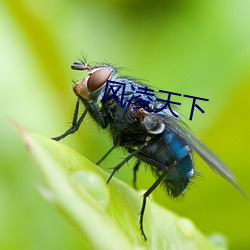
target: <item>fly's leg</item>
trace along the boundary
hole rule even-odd
[[[135,165],[133,169],[133,186],[136,190],[137,189],[136,186],[137,172],[141,163],[141,161],[139,160],[137,160]]]
[[[77,131],[79,128],[82,122],[88,111],[88,105],[85,110],[80,117],[78,121],[77,118],[78,120],[79,104],[79,98],[76,103],[71,127],[64,133],[62,135],[52,138],[54,140],[58,141],[62,139],[70,134],[71,134]]]
[[[88,110],[89,112],[96,121],[103,129],[107,127],[108,124],[107,119],[103,112],[102,112],[97,104],[97,103],[92,100],[91,100],[88,102],[89,106],[89,110]]]
[[[89,101],[86,106],[86,108],[85,110],[80,117],[78,121],[79,105],[80,101],[78,98],[75,108],[72,123],[71,127],[64,133],[61,135],[57,137],[51,138],[54,140],[58,141],[71,134],[77,131],[79,128],[81,124],[87,113],[87,112],[91,112],[90,113],[97,122],[103,128],[107,127],[108,123],[107,122],[106,117],[101,111],[97,104],[93,101]]]
[[[147,143],[144,143],[144,144],[140,146],[137,150],[135,150],[128,155],[125,159],[114,168],[107,181],[107,185],[108,184],[116,172],[127,162],[133,157],[141,150],[146,146],[147,146]]]
[[[162,181],[166,174],[166,172],[164,172],[164,173],[160,175],[150,188],[144,193],[143,197],[143,201],[141,210],[140,215],[140,229],[142,234],[144,238],[144,240],[147,240],[147,238],[143,228],[143,219],[146,205],[146,201],[147,197],[151,194]]]
[[[114,145],[101,159],[95,164],[98,165],[111,153],[116,146]]]

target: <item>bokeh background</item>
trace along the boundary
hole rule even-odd
[[[192,121],[188,120],[192,100],[187,98],[174,99],[181,102],[181,112],[194,133],[228,164],[237,177],[239,185],[250,195],[249,174],[249,148],[250,134],[249,129],[250,87],[250,0],[222,0],[196,1],[192,0],[162,1],[131,0],[81,1],[39,0],[35,1],[0,1],[0,209],[0,249],[81,249],[82,237],[52,206],[42,199],[34,187],[39,181],[39,176],[19,136],[7,118],[11,118],[26,129],[50,137],[58,135],[67,129],[71,120],[76,99],[72,91],[72,81],[83,77],[82,73],[70,70],[71,63],[84,55],[90,62],[107,61],[118,66],[126,67],[125,74],[144,79],[149,83],[160,89],[209,99],[209,102],[199,102],[200,106],[206,111],[204,115],[196,109]],[[175,201],[166,196],[161,187],[154,193],[153,199],[182,216],[190,218],[206,234],[217,232],[224,234],[229,241],[230,249],[250,249],[250,203],[228,183],[209,169],[201,160],[196,159],[197,170],[202,173],[202,177],[196,179],[184,197]],[[95,162],[110,148],[112,142],[105,132],[98,130],[94,123],[88,117],[79,132],[62,141]],[[138,187],[146,189],[154,180],[149,170],[142,168],[139,173]],[[117,150],[101,164],[107,171],[125,156],[122,151]],[[132,181],[132,164],[127,164],[116,176],[131,185]]]

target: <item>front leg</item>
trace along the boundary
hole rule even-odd
[[[103,113],[97,104],[97,103],[91,100],[88,103],[90,107],[89,110],[90,115],[93,117],[93,118],[103,129],[107,127],[108,125],[108,123],[107,118],[105,113]]]
[[[78,121],[77,122],[78,117],[79,107],[79,98],[76,103],[71,127],[64,133],[62,135],[52,138],[54,140],[58,141],[64,138],[70,134],[75,133],[79,128],[88,111],[89,107],[88,105],[87,105],[85,110],[80,117]]]

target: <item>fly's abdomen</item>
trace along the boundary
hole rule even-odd
[[[137,155],[141,160],[151,165],[154,173],[158,176],[165,174],[162,184],[165,186],[166,190],[171,196],[175,197],[181,194],[183,194],[189,183],[191,178],[194,174],[192,156],[190,148],[186,143],[182,140],[171,130],[165,128],[164,132],[156,137],[153,142],[143,149],[142,152]]]
[[[167,190],[169,194],[175,197],[181,194],[183,194],[188,185],[190,181],[190,178],[194,175],[193,162],[190,147],[177,136],[174,132],[165,130],[164,135],[166,142],[167,142],[168,152],[170,155],[170,161],[167,163],[168,169],[163,183]]]
[[[194,173],[193,166],[192,158],[191,154],[188,154],[188,155],[178,162],[174,162],[174,164],[170,164],[169,168],[168,168],[166,176],[164,180],[163,179],[163,184],[165,187],[169,195],[176,197],[184,193],[185,190],[190,182],[190,178],[192,177]]]

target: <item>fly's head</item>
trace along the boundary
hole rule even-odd
[[[86,75],[83,79],[76,83],[73,89],[76,95],[82,99],[88,100],[91,94],[98,90],[103,89],[102,88],[106,82],[115,72],[114,68],[108,65],[94,66],[89,66],[88,64],[81,62],[74,62],[71,67],[72,69],[77,70],[86,70],[88,71]]]

